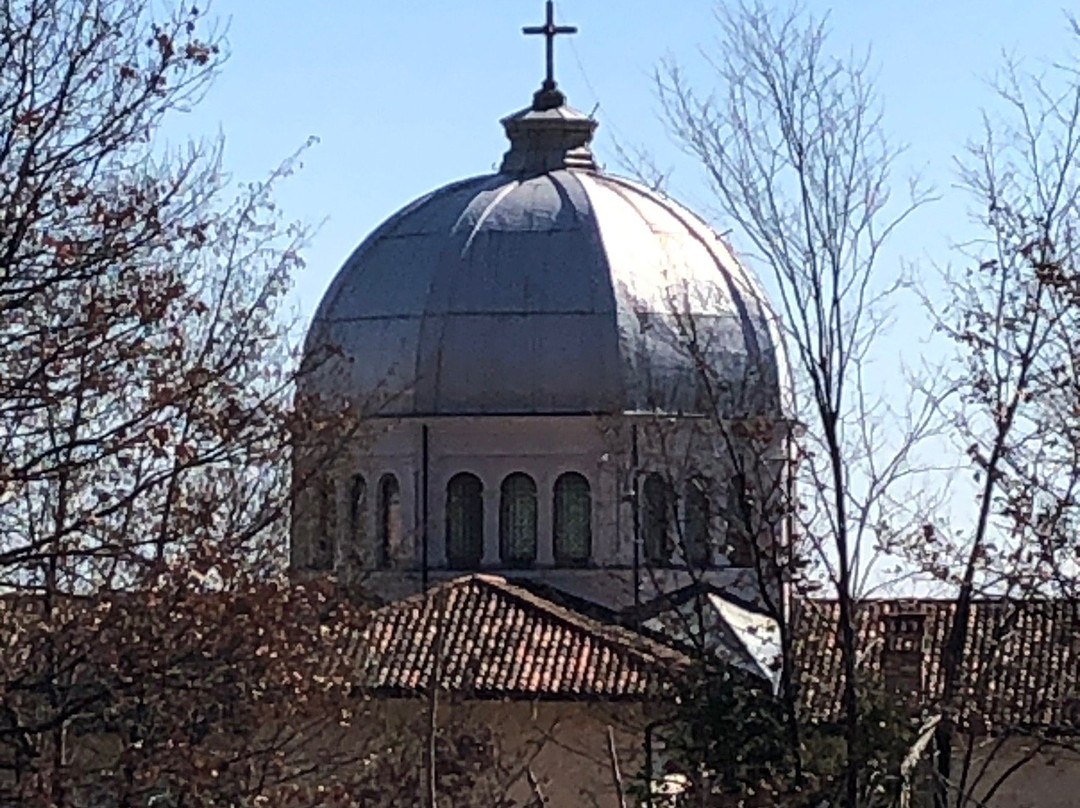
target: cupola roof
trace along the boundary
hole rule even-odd
[[[598,122],[567,105],[553,78],[553,37],[575,30],[555,25],[549,1],[546,25],[525,30],[547,36],[547,77],[529,107],[502,119],[510,144],[497,173],[452,183],[406,206],[365,239],[337,274],[315,315],[305,348],[318,370],[305,378],[304,392],[355,400],[359,406],[396,416],[653,412],[694,413],[719,409],[728,417],[755,417],[786,412],[790,400],[787,368],[776,321],[760,288],[718,235],[698,217],[659,192],[599,170],[590,146]]]

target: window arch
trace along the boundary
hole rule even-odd
[[[709,485],[707,480],[700,477],[692,478],[687,487],[684,505],[684,524],[683,537],[685,558],[688,565],[699,568],[710,566],[712,559],[710,538],[711,528],[711,506],[709,496]]]
[[[368,551],[367,540],[367,487],[365,479],[362,474],[357,474],[352,477],[349,495],[349,545],[348,550],[353,558]]]
[[[452,568],[463,569],[480,566],[483,556],[483,484],[477,476],[469,473],[459,473],[448,482],[446,494],[446,549],[448,565]]]
[[[579,566],[587,564],[591,557],[591,496],[589,482],[583,475],[575,472],[567,472],[558,477],[554,486],[554,505],[553,538],[555,562],[560,565]]]
[[[742,473],[736,473],[729,484],[727,498],[726,556],[729,564],[736,567],[754,567],[755,555],[751,533],[752,525],[752,514],[750,496],[745,477]]]
[[[379,483],[378,496],[378,530],[377,565],[383,569],[391,568],[395,561],[399,559],[402,551],[404,534],[400,485],[396,476],[392,474],[384,474]]]
[[[529,475],[522,473],[513,473],[503,479],[500,494],[500,551],[503,562],[511,566],[527,566],[535,562],[537,549],[537,491],[535,482]]]
[[[671,533],[672,519],[674,512],[674,494],[668,481],[658,473],[649,473],[646,478],[643,487],[642,522],[641,526],[645,560],[648,564],[658,566],[669,566],[672,559],[673,545]]]

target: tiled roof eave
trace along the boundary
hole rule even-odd
[[[432,674],[441,680],[439,692],[486,700],[514,699],[579,701],[654,700],[662,697],[689,660],[684,654],[630,629],[580,614],[491,575],[470,575],[437,585],[424,596],[415,596],[377,609],[357,640],[357,688],[366,693],[416,697],[429,693]]]
[[[973,600],[964,652],[960,686],[962,709],[956,720],[981,735],[1028,734],[1044,737],[1080,737],[1080,617],[1075,603],[1066,600],[981,598]],[[884,684],[881,651],[885,615],[915,611],[925,616],[923,667],[923,709],[928,712],[938,709],[942,684],[941,654],[955,611],[955,602],[947,599],[905,599],[864,601],[856,615],[856,629],[863,660],[863,680]],[[837,604],[831,600],[806,599],[797,602],[794,614],[795,653],[800,666],[798,674],[804,684],[801,708],[807,716],[827,721],[839,714],[839,697],[842,681],[835,631]]]
[[[449,697],[455,700],[486,702],[588,703],[593,704],[613,703],[626,704],[655,704],[670,701],[674,703],[674,692],[669,688],[658,688],[639,693],[567,693],[520,690],[477,690],[465,691],[440,688],[438,697]],[[391,687],[377,687],[360,690],[358,694],[381,700],[405,700],[430,699],[430,690],[413,690]]]

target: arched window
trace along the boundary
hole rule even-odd
[[[528,566],[535,562],[537,547],[537,492],[535,483],[531,477],[523,473],[515,473],[506,477],[502,482],[500,496],[500,549],[503,562],[510,566]]]
[[[566,472],[557,479],[554,486],[554,504],[553,537],[555,563],[566,566],[579,566],[587,564],[591,557],[591,499],[589,482],[583,475],[573,472]]]
[[[316,506],[318,510],[316,523],[318,527],[314,541],[310,563],[311,568],[317,570],[333,570],[335,550],[337,525],[336,512],[336,487],[333,478],[327,475],[319,479],[316,501]]]
[[[460,473],[452,478],[447,485],[446,504],[446,544],[447,562],[452,569],[467,569],[479,566],[483,557],[483,485],[479,478],[470,473]]]
[[[652,473],[646,477],[643,487],[643,500],[641,530],[646,563],[655,566],[669,566],[672,559],[673,545],[671,531],[674,512],[674,496],[670,485],[660,474]]]
[[[753,567],[755,562],[755,554],[752,537],[752,512],[750,494],[744,475],[736,473],[729,484],[727,502],[726,556],[729,564],[736,567]]]
[[[710,566],[712,558],[710,538],[711,529],[711,512],[708,481],[699,477],[691,480],[688,485],[684,505],[684,525],[683,536],[685,557],[688,565],[700,568]]]
[[[377,562],[379,568],[386,569],[392,567],[401,557],[404,539],[400,487],[398,480],[393,474],[386,474],[380,480],[378,492],[378,530],[379,528]]]
[[[355,558],[368,551],[367,540],[367,492],[366,481],[362,475],[357,474],[352,477],[349,501],[349,553]]]

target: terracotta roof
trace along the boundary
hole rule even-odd
[[[428,693],[435,670],[440,689],[477,698],[639,699],[654,697],[670,685],[674,673],[689,661],[683,654],[629,629],[587,617],[494,576],[470,575],[432,587],[426,595],[419,595],[376,609],[358,638],[355,649],[362,685],[378,693],[408,695]]]
[[[1075,603],[1050,600],[979,600],[973,603],[963,660],[961,701],[964,719],[986,730],[1008,727],[1040,727],[1075,733],[1080,727],[1080,614]],[[836,714],[840,702],[841,658],[835,634],[838,607],[835,601],[812,600],[798,602],[795,618],[795,655],[801,663],[801,695],[805,707],[823,717]],[[856,618],[862,669],[871,680],[882,681],[881,657],[885,614],[920,613],[925,615],[922,680],[927,701],[939,698],[943,688],[941,664],[942,652],[956,606],[950,600],[884,600],[863,603]]]

